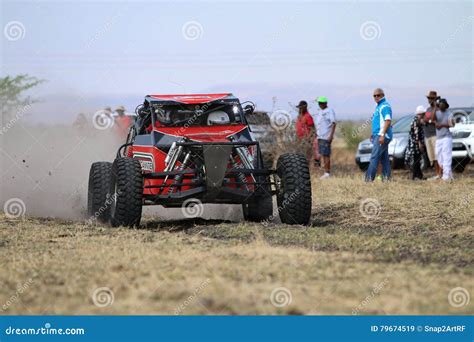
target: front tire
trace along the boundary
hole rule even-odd
[[[87,205],[89,218],[96,219],[100,222],[104,223],[108,221],[110,216],[110,203],[107,202],[107,197],[110,187],[112,163],[108,162],[96,162],[91,165],[89,176],[88,191],[88,203]]]
[[[357,163],[358,166],[361,171],[367,171],[368,167],[369,167],[369,163]]]
[[[280,218],[282,223],[291,224],[299,224],[304,225],[308,224],[311,216],[312,200],[310,174],[307,160],[303,154],[295,153],[287,153],[280,156],[277,163],[277,175],[279,179],[279,183],[277,187],[277,200]]]
[[[464,158],[462,159],[453,159],[452,162],[452,166],[453,170],[457,173],[463,173],[467,165],[469,164],[470,160],[469,158]]]
[[[113,162],[111,173],[112,178],[109,191],[109,197],[112,201],[110,213],[110,223],[113,227],[124,226],[132,227],[139,225],[141,218],[143,199],[143,180],[141,167],[138,160],[131,158],[118,158]]]

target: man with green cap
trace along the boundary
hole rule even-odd
[[[319,153],[322,157],[323,163],[323,167],[325,172],[323,176],[320,177],[320,179],[325,179],[331,177],[330,170],[331,166],[330,162],[331,148],[331,144],[334,136],[336,125],[336,118],[334,110],[328,107],[328,99],[324,96],[320,96],[316,101],[318,102],[319,108],[316,113],[314,119],[316,127],[318,140],[318,145]]]

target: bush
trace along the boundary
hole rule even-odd
[[[339,125],[342,137],[346,143],[346,147],[350,150],[356,150],[360,142],[370,136],[370,122],[364,122],[356,123],[351,121],[343,122]]]

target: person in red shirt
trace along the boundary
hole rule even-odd
[[[296,120],[296,132],[298,139],[310,138],[314,131],[314,122],[310,114],[307,109],[307,101],[300,101],[296,107],[298,108],[298,116]]]
[[[296,132],[297,138],[301,145],[303,150],[302,152],[306,155],[308,162],[314,161],[315,164],[317,164],[319,157],[316,152],[318,147],[315,137],[315,127],[314,122],[312,117],[308,111],[307,106],[307,101],[301,100],[297,106],[298,110],[298,116],[296,120]]]
[[[118,114],[115,117],[114,129],[117,133],[119,135],[122,137],[127,137],[132,121],[131,117],[125,114],[125,110],[124,106],[118,106],[116,110],[114,111]]]

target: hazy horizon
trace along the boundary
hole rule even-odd
[[[29,115],[37,121],[71,122],[78,112],[89,112],[108,106],[125,105],[130,111],[150,93],[185,93],[230,92],[243,100],[253,100],[261,110],[283,109],[288,110],[301,99],[310,101],[324,94],[341,118],[362,118],[371,114],[374,106],[372,92],[375,87],[383,87],[396,115],[412,112],[417,105],[426,103],[426,92],[433,89],[449,100],[452,106],[474,106],[474,91],[473,46],[474,28],[473,1],[467,1],[376,1],[350,2],[304,1],[251,2],[243,1],[216,2],[212,1],[142,1],[130,3],[113,1],[90,1],[68,2],[41,0],[12,1],[1,0],[2,37],[1,42],[1,76],[27,73],[49,81],[32,91],[32,96],[44,100],[29,110]]]

